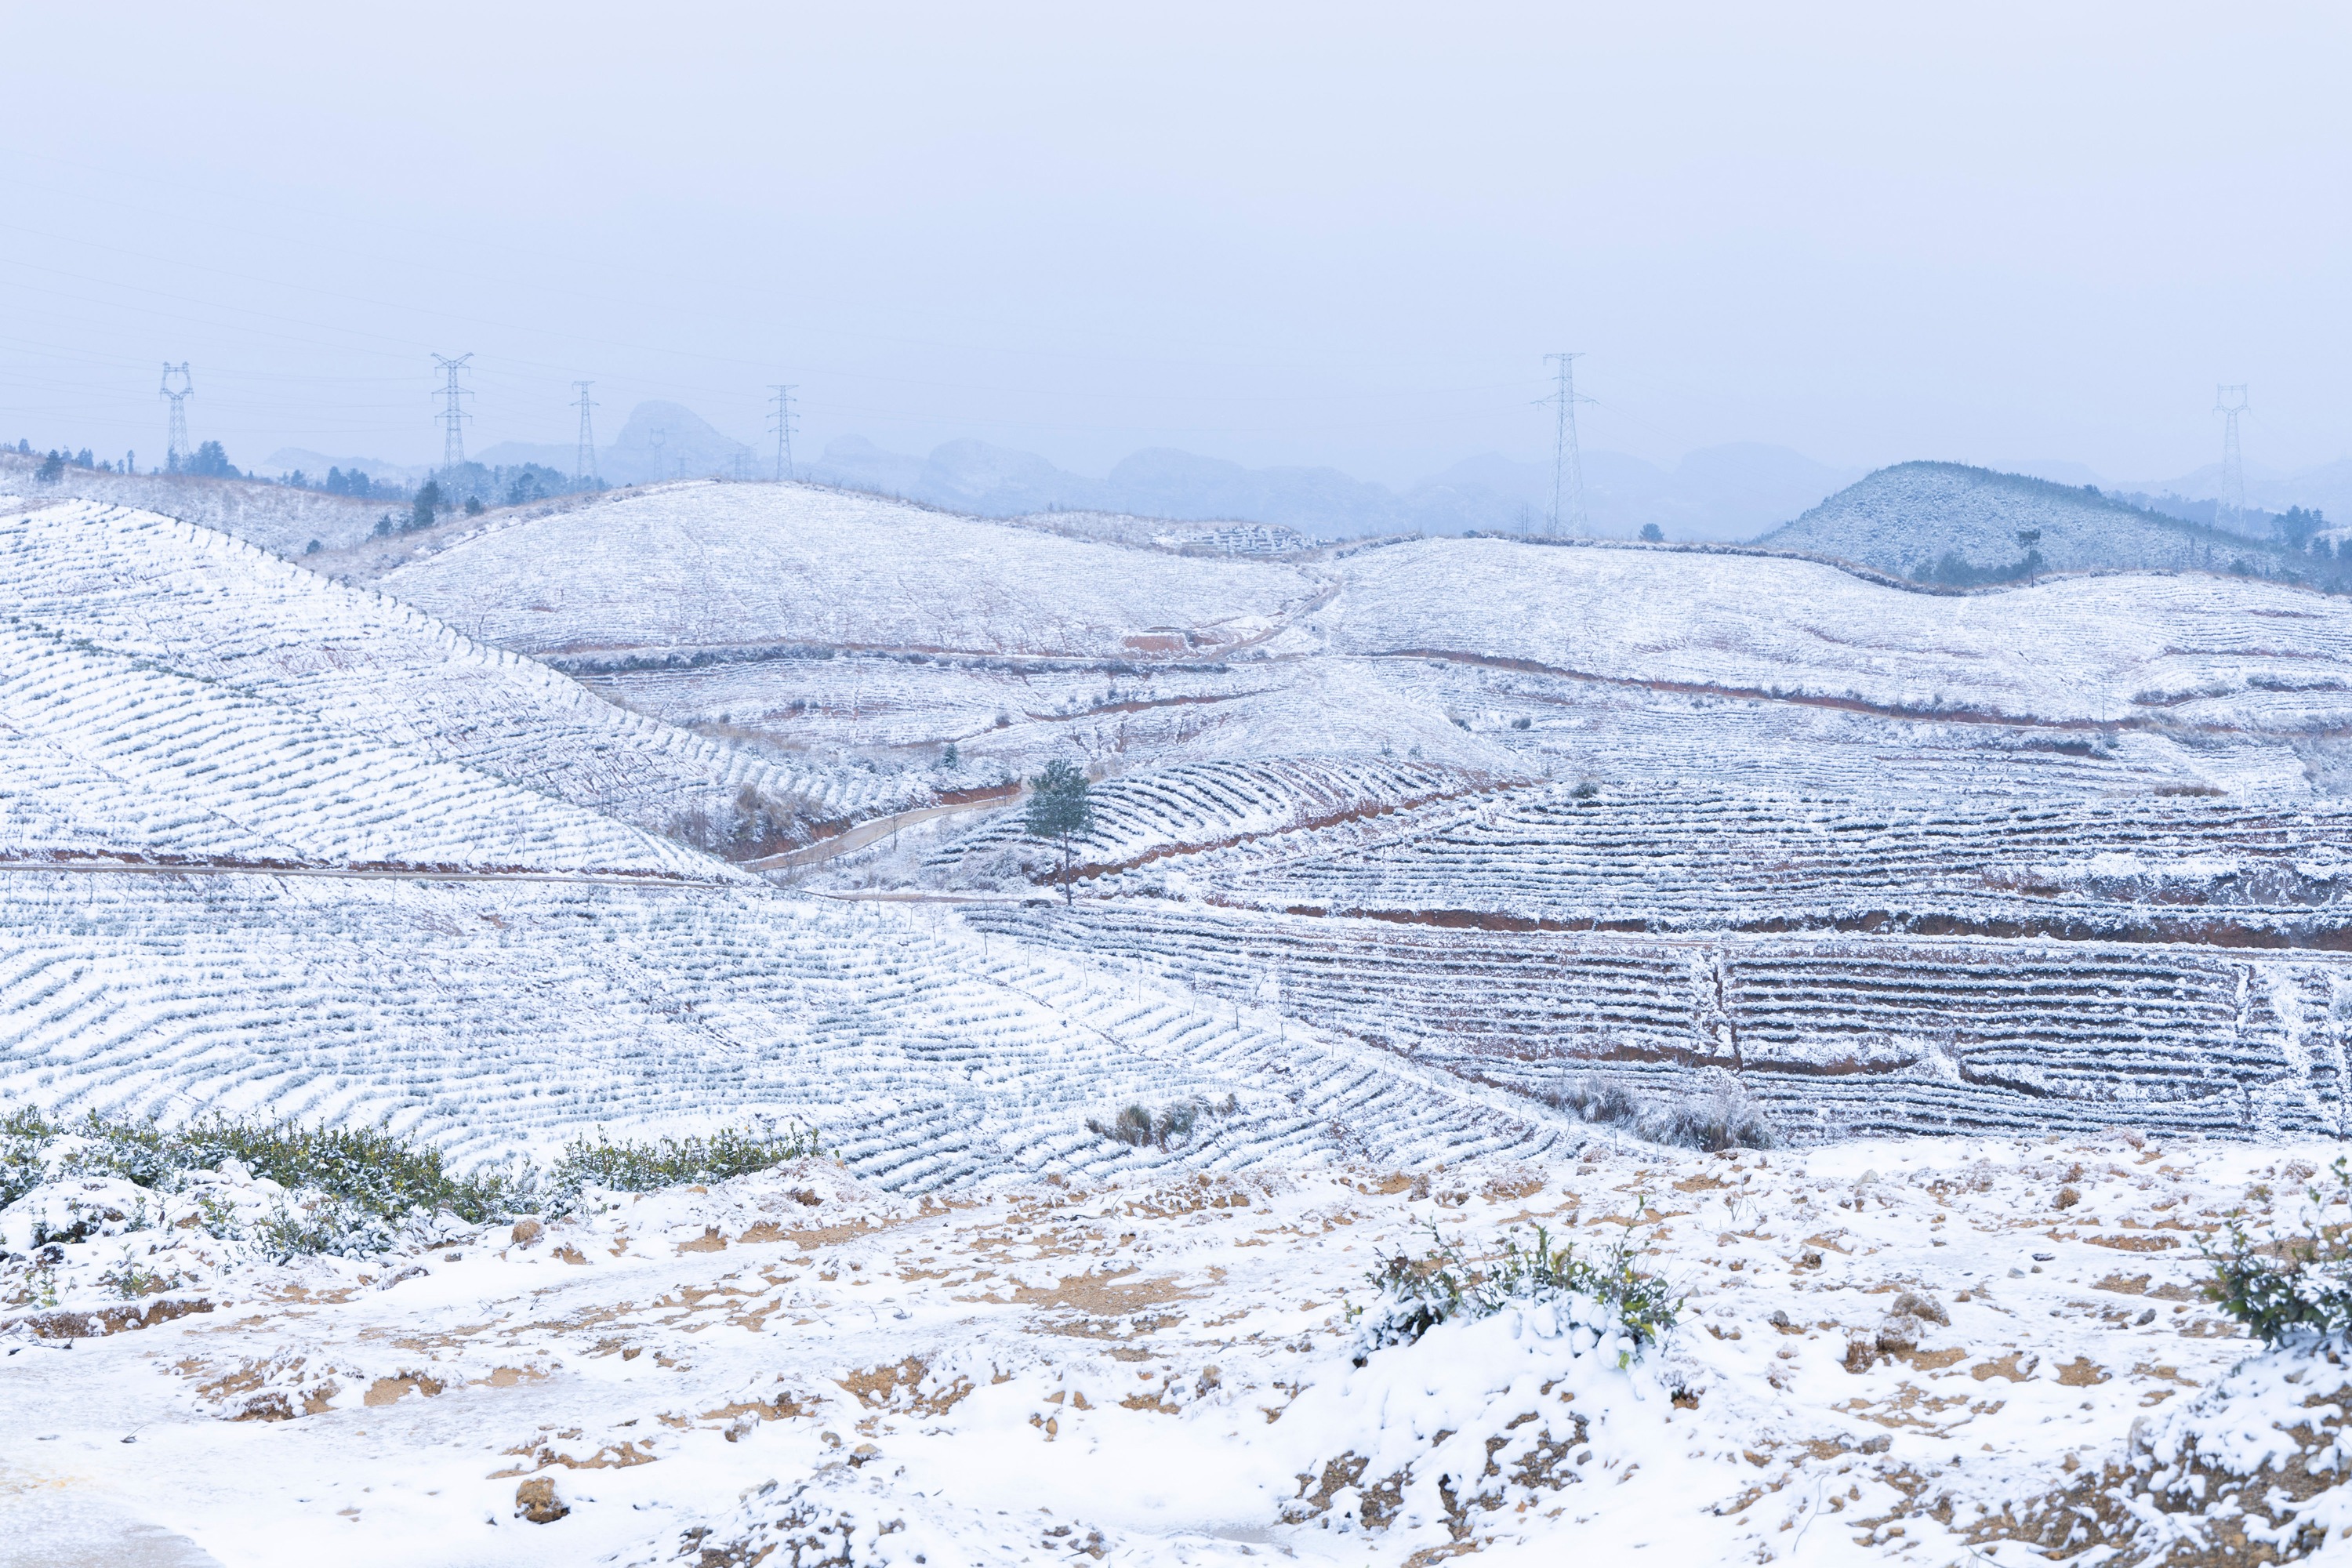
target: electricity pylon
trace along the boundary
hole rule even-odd
[[[2240,441],[2239,416],[2248,408],[2247,384],[2218,385],[2215,411],[2224,416],[2221,500],[2234,516],[2242,516],[2246,509],[2244,479]]]
[[[592,383],[582,379],[573,384],[578,394],[579,431],[575,474],[582,484],[593,485],[596,479],[595,455],[591,419],[592,402],[589,395]]]
[[[791,441],[793,426],[791,395],[797,388],[793,384],[772,384],[775,405],[771,416],[771,427],[778,438],[774,478],[780,482],[794,477]]]
[[[463,465],[465,458],[461,426],[466,417],[462,410],[462,399],[469,395],[459,384],[459,372],[473,357],[470,353],[453,359],[436,353],[432,356],[446,374],[446,385],[436,395],[447,400],[441,418],[445,426],[445,445],[444,471],[450,471]]]
[[[186,361],[175,366],[164,361],[160,395],[170,401],[166,472],[178,472],[190,455],[184,405],[184,400],[194,392],[189,364]],[[184,384],[174,391],[170,383],[176,374]]]
[[[1565,520],[1572,534],[1581,537],[1589,531],[1573,407],[1578,402],[1591,402],[1574,392],[1571,363],[1582,353],[1548,353],[1545,360],[1558,364],[1558,387],[1552,395],[1538,402],[1556,408],[1555,472],[1550,510],[1547,524],[1547,537],[1558,536]]]

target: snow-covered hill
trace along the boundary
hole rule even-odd
[[[2347,682],[2348,602],[2216,573],[2053,580],[1970,596],[1909,593],[1817,563],[1778,556],[1444,538],[1282,560],[1198,560],[800,487],[698,484],[601,501],[541,519],[489,521],[378,579],[482,637],[551,658],[608,697],[670,721],[823,762],[914,771],[950,789],[1025,774],[1057,754],[1112,773],[1206,761],[1342,756],[1499,775],[1681,779],[1772,777],[1798,788],[1864,789],[1898,774],[1949,791],[2211,786],[2272,792],[2325,786]]]
[[[720,810],[747,786],[817,821],[903,803],[904,787],[868,773],[838,774],[768,761],[614,708],[541,665],[472,641],[382,594],[338,585],[239,541],[171,519],[82,502],[0,513],[1,716],[16,771],[0,774],[11,851],[104,850],[184,857],[647,869],[708,875],[707,861],[647,836],[687,812]]]
[[[2333,570],[2242,536],[2148,511],[2085,489],[1953,463],[1909,462],[1876,471],[1759,540],[1760,544],[1846,560],[1896,575],[1958,585],[2019,579],[2047,571],[2224,569],[2243,561],[2265,574],[2286,572],[2325,575]]]
[[[1221,651],[1257,640],[1312,589],[1307,579],[1281,569],[1127,550],[812,487],[708,484],[667,488],[488,531],[381,578],[384,590],[522,651],[624,660],[696,651],[812,645],[974,655],[1135,659]]]

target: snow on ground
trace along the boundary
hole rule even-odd
[[[72,1182],[40,1189],[5,1214],[9,1430],[0,1471],[12,1521],[0,1563],[1428,1563],[1465,1552],[1496,1563],[2036,1563],[2095,1514],[2108,1542],[2138,1508],[2141,1547],[2230,1520],[2210,1488],[2289,1457],[2315,1473],[2305,1518],[2344,1528],[2328,1431],[2291,1433],[2345,1376],[2325,1360],[2263,1353],[2198,1299],[2196,1246],[2226,1212],[2291,1214],[2299,1184],[2334,1149],[2156,1142],[2114,1134],[2067,1141],[1926,1140],[1718,1157],[1593,1140],[1576,1161],[1336,1165],[1241,1174],[1171,1169],[968,1189],[941,1199],[882,1193],[822,1159],[704,1189],[605,1195],[541,1234],[455,1225],[403,1255],[274,1264],[149,1211],[132,1230],[116,1193],[88,1195],[89,1237],[27,1250],[34,1210],[66,1204]],[[1380,1258],[1448,1239],[1479,1254],[1538,1225],[1592,1256],[1623,1242],[1686,1297],[1680,1325],[1650,1351],[1599,1331],[1591,1303],[1529,1307],[1367,1353],[1350,1318]],[[2203,1465],[2207,1495],[2152,1503],[2133,1457]],[[204,1189],[219,1204],[265,1202],[233,1171]]]

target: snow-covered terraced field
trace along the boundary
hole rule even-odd
[[[1861,937],[1648,938],[1608,933],[1507,932],[1130,902],[1079,903],[1073,910],[1043,901],[974,907],[973,923],[1062,952],[1091,952],[1238,1003],[1271,1007],[1389,1048],[1402,1058],[1546,1097],[1599,1081],[1700,1098],[1733,1083],[1764,1105],[1781,1135],[1805,1141],[1860,1134],[2125,1125],[2240,1136],[2263,1132],[2341,1136],[2348,1127],[2345,1017],[2352,1015],[2352,958],[2167,944]]]
[[[1493,785],[1483,777],[1423,765],[1297,759],[1273,762],[1194,763],[1109,781],[1092,790],[1095,827],[1075,841],[1085,865],[1095,871],[1140,863],[1341,823],[1381,817],[1433,801],[1454,799]],[[1008,812],[940,847],[929,858],[928,869],[950,872],[974,858],[1024,846],[1018,814]]]
[[[1017,1173],[1142,1167],[1179,1156],[1116,1143],[1085,1128],[1130,1104],[1234,1103],[1182,1157],[1220,1166],[1318,1160],[1349,1149],[1396,1161],[1545,1145],[1559,1126],[1549,1113],[1425,1070],[1397,1071],[1381,1055],[1231,1009],[1215,1011],[1128,973],[971,936],[949,916],[828,905],[751,887],[639,888],[0,871],[0,1101],[163,1115],[175,1121],[208,1110],[337,1123],[383,1119],[472,1158],[554,1143],[593,1129],[697,1129],[762,1114],[812,1124],[860,1172],[892,1187],[932,1187]]]
[[[151,514],[71,503],[0,517],[0,720],[16,763],[1,784],[9,850],[88,847],[95,821],[132,836],[114,847],[184,854],[473,864],[646,865],[674,870],[694,860],[613,819],[660,827],[683,807],[728,799],[747,784],[818,820],[868,814],[929,798],[920,782],[768,760],[617,709],[543,667],[467,637],[377,593],[338,585],[224,535]]]
[[[1885,930],[2006,935],[2141,935],[2271,946],[2352,948],[2352,806],[2189,797],[1860,802],[1696,790],[1577,790],[1553,784],[1436,801],[1380,818],[1307,825],[1187,856],[1178,867],[1185,883],[1223,902],[1463,923],[1465,914],[1502,929],[1707,931]],[[1108,838],[1079,873],[1103,893],[1150,890],[1159,865],[1129,870]]]

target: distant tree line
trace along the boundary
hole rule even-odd
[[[241,479],[368,500],[405,502],[410,508],[406,520],[380,523],[377,533],[411,531],[457,510],[473,516],[492,506],[516,506],[605,486],[600,481],[585,481],[537,463],[489,466],[471,462],[443,469],[415,489],[398,479],[375,477],[358,468],[331,467],[322,479],[296,468],[273,479],[235,468],[219,440],[208,440],[154,472],[207,478]],[[90,449],[47,451],[36,475],[44,482],[56,482],[70,466],[99,472],[138,473],[134,454],[127,453],[120,462],[97,459]],[[20,438],[13,449],[22,457],[37,455],[29,439]]]

